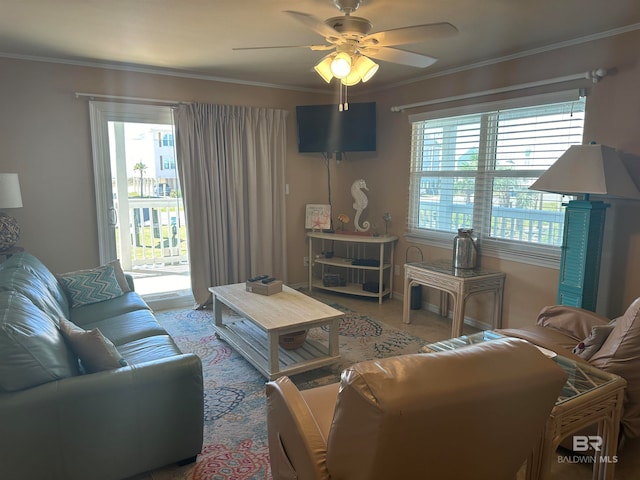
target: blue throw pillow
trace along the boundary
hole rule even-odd
[[[94,269],[68,273],[58,276],[63,285],[71,303],[72,308],[95,303],[118,297],[123,295],[123,291],[118,282],[113,265],[105,265]]]

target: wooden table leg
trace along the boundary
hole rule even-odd
[[[267,367],[270,378],[272,380],[278,377],[278,374],[280,370],[279,365],[279,335],[273,332],[269,332],[268,335],[268,358]]]
[[[222,320],[222,303],[216,295],[214,295],[214,321],[216,326],[220,327],[223,325]]]
[[[405,275],[404,285],[403,308],[403,323],[408,324],[411,322],[410,315],[410,297],[411,293],[410,292],[412,283],[409,277]]]
[[[331,321],[329,328],[329,356],[337,356],[339,353],[339,323],[340,319],[336,318]]]
[[[602,448],[600,456],[596,454],[597,461],[594,466],[593,477],[604,480],[614,480],[614,467],[615,463],[611,463],[617,451],[617,445],[619,430],[619,422],[615,422],[612,418],[614,412],[611,412],[606,419],[599,423],[598,432],[602,440]],[[605,461],[598,461],[603,457]]]
[[[440,293],[440,301],[439,312],[440,316],[444,317],[448,317],[449,303],[449,295],[447,291],[441,290]]]
[[[454,297],[453,310],[452,333],[452,337],[456,337],[461,336],[463,332],[464,318],[464,306],[465,300],[464,295],[460,294],[455,294]]]
[[[493,329],[497,329],[502,328],[502,319],[503,297],[503,287],[494,290],[494,317],[492,325]]]

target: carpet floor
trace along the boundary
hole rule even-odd
[[[264,393],[265,378],[258,371],[227,344],[214,335],[212,311],[170,310],[156,313],[157,319],[169,332],[183,351],[197,354],[203,362],[205,399],[204,442],[203,450],[196,463],[182,467],[171,466],[151,472],[147,477],[156,480],[209,480],[270,479],[266,424],[266,405]],[[333,307],[345,312],[345,316],[341,319],[339,333],[341,359],[333,365],[292,376],[292,380],[302,389],[338,381],[341,370],[358,361],[416,352],[425,341],[411,334],[389,326],[338,303],[330,303]],[[325,342],[329,333],[322,328],[310,329],[309,336]],[[229,310],[224,315],[234,315]]]

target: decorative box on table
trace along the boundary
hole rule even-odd
[[[283,282],[280,280],[274,280],[266,284],[261,281],[253,281],[255,282],[247,281],[246,284],[246,291],[263,295],[269,296],[277,293],[282,292],[282,288]]]

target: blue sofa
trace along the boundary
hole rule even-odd
[[[0,264],[0,479],[93,479],[121,479],[176,462],[193,461],[202,448],[203,434],[203,397],[202,364],[196,355],[182,353],[173,340],[159,324],[142,298],[134,292],[131,277],[125,279],[121,294],[106,300],[75,306],[70,302],[65,283],[55,276],[33,255],[21,253]],[[82,333],[101,333],[120,358],[118,363],[108,369],[89,373],[60,329],[63,322]]]

